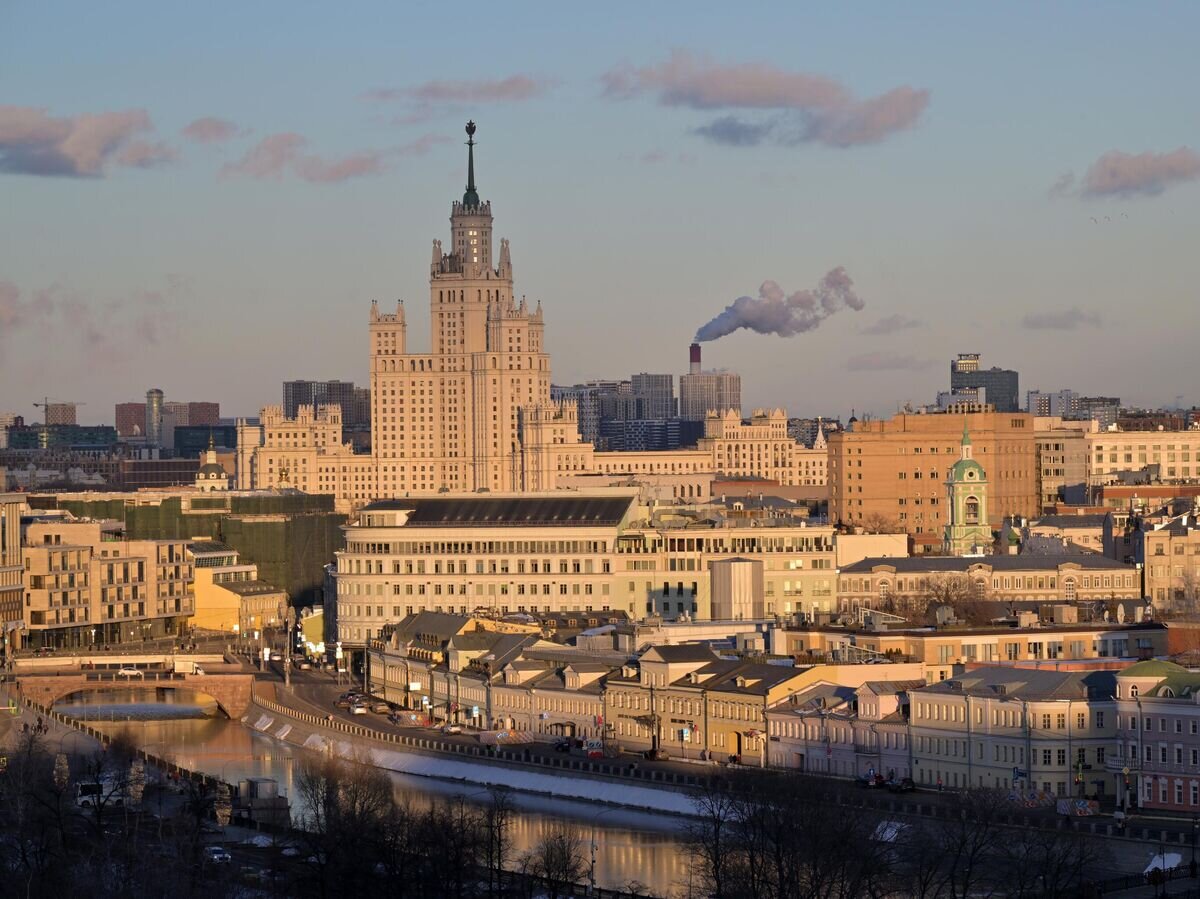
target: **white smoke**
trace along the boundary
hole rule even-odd
[[[828,272],[814,290],[799,290],[787,296],[777,282],[768,279],[760,286],[758,298],[746,296],[739,297],[719,314],[697,331],[695,339],[700,342],[711,341],[744,328],[760,333],[788,337],[815,329],[827,318],[843,308],[861,311],[865,304],[853,289],[853,281],[840,266]]]

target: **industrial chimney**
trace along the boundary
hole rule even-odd
[[[701,374],[701,347],[698,342],[694,342],[690,346],[689,350],[690,362],[689,370],[691,374]]]

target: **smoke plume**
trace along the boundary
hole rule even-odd
[[[845,307],[860,312],[865,304],[854,291],[852,280],[840,266],[827,273],[815,289],[797,291],[788,296],[775,281],[767,280],[759,287],[758,297],[741,296],[697,331],[695,339],[702,342],[715,340],[741,329],[748,329],[758,333],[789,337],[815,329],[827,318]]]

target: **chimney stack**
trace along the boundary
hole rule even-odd
[[[693,374],[697,374],[701,373],[701,346],[697,341],[691,344],[689,349],[690,363],[689,371]]]

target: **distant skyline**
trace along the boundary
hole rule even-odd
[[[687,345],[702,331],[705,366],[740,371],[746,408],[784,406],[792,416],[890,414],[906,402],[932,403],[957,352],[981,352],[984,365],[1018,369],[1021,391],[1071,389],[1140,405],[1200,404],[1191,362],[1200,321],[1200,117],[1200,65],[1193,48],[1200,8],[1186,3],[910,7],[755,4],[717,14],[685,4],[475,6],[257,4],[224,7],[9,3],[0,10],[0,410],[40,420],[34,400],[83,401],[81,423],[112,422],[113,407],[159,386],[170,400],[218,400],[224,415],[255,415],[292,378],[366,381],[369,302],[406,300],[410,352],[429,348],[428,268],[430,240],[448,238],[448,214],[466,181],[465,120],[478,122],[476,172],[481,197],[492,201],[497,235],[510,238],[517,290],[544,307],[555,384],[687,369]]]

